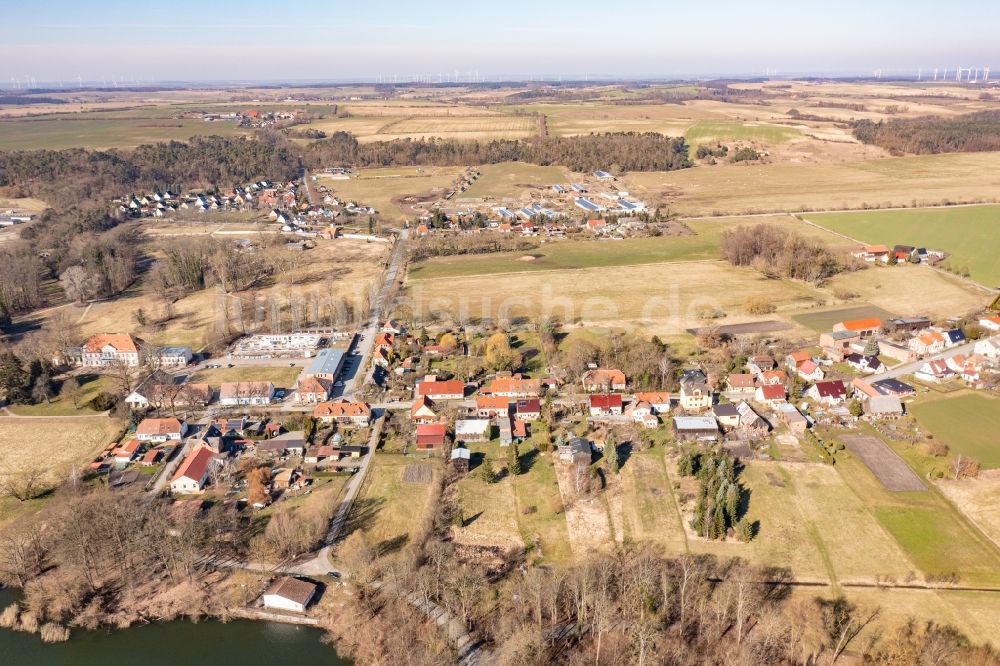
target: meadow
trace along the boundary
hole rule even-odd
[[[431,466],[435,478],[442,473],[440,460],[433,458],[419,460],[411,457],[385,454],[376,454],[348,522],[356,528],[365,530],[377,543],[398,545],[407,541],[411,531],[420,525],[425,516],[435,509],[429,503],[435,483],[433,479],[428,483],[408,483],[403,480],[405,467],[412,464]]]
[[[1000,442],[995,435],[1000,429],[1000,400],[988,398],[982,395],[968,393],[958,396],[912,404],[910,410],[922,429],[933,434],[936,440],[946,443],[952,451],[966,455],[978,461],[983,468],[1000,468]]]
[[[393,223],[413,218],[412,211],[403,209],[400,199],[409,196],[422,197],[431,195],[435,199],[455,184],[465,169],[458,167],[396,167],[359,170],[347,180],[335,180],[318,175],[317,183],[325,185],[340,199],[374,207],[386,219]]]
[[[21,416],[68,416],[87,415],[96,413],[87,403],[101,392],[116,393],[113,378],[105,375],[87,373],[76,375],[81,390],[77,403],[80,407],[75,407],[71,399],[60,394],[55,396],[49,401],[45,401],[32,405],[14,405],[7,407],[11,413]]]
[[[81,472],[87,463],[117,437],[122,428],[122,423],[116,419],[102,416],[75,418],[60,417],[44,418],[0,417],[0,477],[20,474],[29,470],[40,469],[48,470],[45,477],[48,481],[62,480],[71,467]]]
[[[891,313],[871,305],[862,305],[852,307],[799,314],[792,317],[794,321],[817,332],[826,332],[831,330],[834,324],[847,320],[869,318],[877,318],[884,321],[893,317]]]
[[[684,136],[688,144],[693,148],[702,145],[709,145],[718,143],[749,142],[768,145],[786,143],[801,137],[802,133],[797,129],[779,125],[748,123],[733,121],[702,120],[697,122],[686,131]]]
[[[556,183],[566,184],[570,177],[566,169],[558,166],[540,166],[522,163],[502,163],[480,166],[479,170],[481,175],[467,191],[458,195],[459,199],[518,197],[528,187],[548,187]]]
[[[808,216],[810,220],[830,229],[867,243],[888,245],[903,244],[945,251],[949,256],[944,265],[957,270],[967,269],[972,278],[991,288],[1000,284],[1000,263],[996,259],[1000,254],[1000,206],[987,205],[948,208],[840,213]]]
[[[233,122],[207,122],[197,119],[163,118],[112,118],[99,115],[78,117],[61,114],[44,119],[22,118],[14,120],[0,120],[0,150],[64,149],[77,147],[95,149],[130,148],[146,143],[175,140],[184,141],[196,136],[234,136],[249,135],[248,131],[239,127]]]

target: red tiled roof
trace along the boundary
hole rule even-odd
[[[464,395],[464,384],[459,380],[445,380],[447,381],[421,382],[417,387],[417,395],[430,397],[444,395]]]
[[[840,323],[845,330],[852,331],[862,331],[880,328],[881,326],[881,320],[874,318],[865,318],[867,319],[847,320]]]
[[[199,446],[192,452],[187,455],[170,481],[175,481],[182,478],[188,478],[200,482],[207,472],[210,463],[214,456],[213,452],[209,449],[203,446]]]
[[[770,400],[785,399],[785,390],[783,385],[779,384],[770,384],[759,387],[762,393],[763,400]]]
[[[136,430],[136,435],[168,435],[174,433],[180,433],[181,429],[181,422],[175,418],[148,418],[140,422]]]
[[[87,352],[98,352],[106,346],[110,345],[120,352],[136,353],[138,350],[137,339],[130,334],[123,333],[119,334],[98,334],[93,336],[86,341],[83,348]]]
[[[594,394],[589,396],[591,408],[610,409],[615,407],[620,408],[622,407],[622,398],[620,394]]]

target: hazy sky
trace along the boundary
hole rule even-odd
[[[119,1],[27,0],[6,3],[2,11],[5,26],[0,39],[0,81],[35,77],[36,81],[125,79],[156,80],[230,80],[359,79],[382,75],[405,77],[476,71],[482,76],[543,74],[573,76],[593,75],[672,76],[726,73],[859,72],[907,70],[992,64],[1000,18],[1000,3],[968,0],[930,3],[923,0],[800,0],[794,3],[775,0],[617,0],[554,0],[434,1],[369,0],[365,2],[283,0],[201,1],[179,0],[153,4]]]

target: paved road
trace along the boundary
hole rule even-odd
[[[974,341],[950,348],[940,353],[925,358],[925,359],[899,365],[892,368],[886,372],[870,375],[864,378],[866,382],[876,381],[884,379],[895,378],[914,373],[927,362],[949,358],[958,354],[963,354],[968,355],[973,353],[975,345]]]

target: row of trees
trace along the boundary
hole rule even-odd
[[[1000,150],[1000,111],[983,111],[954,117],[941,117],[935,116],[905,119],[895,119],[877,122],[866,119],[855,121],[852,125],[852,133],[860,142],[877,145],[894,153],[925,154],[955,152],[976,152]]]
[[[797,279],[819,285],[842,272],[855,269],[858,265],[849,256],[834,253],[821,243],[770,225],[760,224],[752,226],[741,225],[723,232],[720,244],[721,256],[734,266],[749,266],[770,277]]]
[[[568,137],[538,137],[526,140],[497,140],[485,141],[444,139],[398,140],[360,143],[352,134],[337,131],[328,139],[315,142],[308,147],[307,160],[314,166],[337,164],[362,167],[402,165],[451,165],[490,164],[511,161],[519,161],[542,165],[557,164],[579,171],[613,168],[631,171],[668,171],[691,166],[687,145],[682,137],[666,137],[658,133],[620,132]]]

